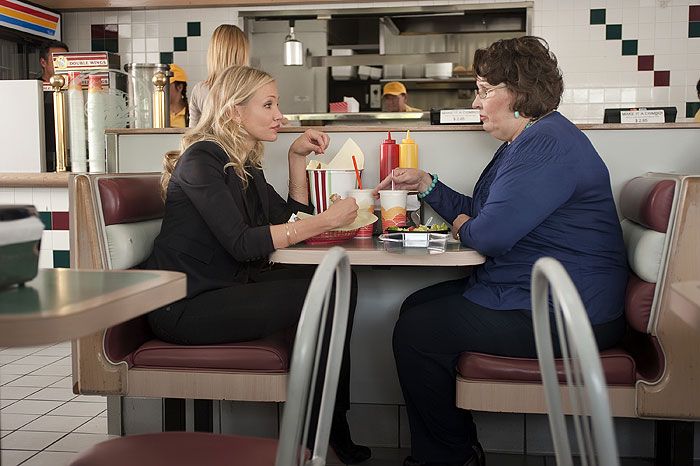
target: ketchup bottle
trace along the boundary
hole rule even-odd
[[[391,133],[388,131],[387,139],[383,141],[380,147],[380,181],[390,175],[393,169],[399,167],[399,145],[391,137]]]

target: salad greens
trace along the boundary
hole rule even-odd
[[[434,224],[430,226],[422,225],[407,227],[396,227],[392,226],[387,228],[387,232],[422,232],[441,233],[448,232],[450,227],[445,223],[438,224]]]

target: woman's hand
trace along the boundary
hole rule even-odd
[[[471,217],[465,214],[461,214],[456,217],[452,223],[452,234],[455,239],[460,240],[459,231],[460,233],[461,228],[467,221],[471,219]]]
[[[396,168],[373,189],[372,194],[375,198],[379,197],[378,190],[388,189],[392,189],[392,178],[393,180],[393,189],[413,191],[422,192],[427,190],[430,186],[432,182],[432,177],[426,172],[420,169],[408,168]]]
[[[324,153],[328,146],[330,141],[329,137],[326,133],[312,129],[306,131],[293,142],[289,150],[289,156],[297,155],[295,156],[305,157],[312,152],[319,154]]]
[[[329,230],[350,224],[356,220],[358,210],[358,206],[354,198],[345,198],[333,202],[329,208],[320,214],[326,218],[328,227]]]

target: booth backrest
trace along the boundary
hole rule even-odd
[[[128,269],[136,266],[145,260],[152,251],[154,241],[159,232],[164,210],[164,204],[160,194],[160,176],[151,174],[137,175],[106,175],[98,175],[91,179],[97,220],[97,233],[100,240],[100,247],[104,255],[104,264],[106,269]],[[154,338],[146,318],[142,316],[106,330],[104,341],[105,355],[112,361],[126,361],[130,368],[133,364],[133,352],[143,344]]]
[[[164,207],[160,192],[160,181],[158,176],[151,175],[122,177],[111,175],[95,178],[97,185],[96,191],[99,223],[106,247],[107,269],[126,269],[134,267],[146,259],[152,250],[154,240],[160,230]]]
[[[627,319],[631,327],[638,332],[652,334],[656,320],[656,303],[658,292],[656,284],[662,282],[667,259],[671,236],[669,229],[669,221],[672,216],[677,189],[677,180],[648,176],[634,178],[625,185],[620,196],[620,209],[623,217],[622,224],[623,233],[630,270],[630,277],[626,291],[625,310]]]

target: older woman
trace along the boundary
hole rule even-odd
[[[253,340],[295,326],[299,318],[313,270],[305,269],[271,269],[268,258],[272,252],[353,221],[359,208],[352,198],[339,200],[321,214],[289,224],[291,214],[298,211],[313,212],[308,197],[305,156],[313,152],[320,153],[327,148],[330,138],[324,133],[310,129],[293,141],[288,153],[289,196],[286,201],[267,183],[262,169],[263,143],[276,141],[282,116],[278,107],[279,98],[276,83],[268,73],[243,66],[233,66],[222,71],[212,86],[200,122],[182,138],[182,153],[169,153],[162,179],[165,201],[165,211],[161,230],[154,243],[154,249],[143,268],[181,271],[187,274],[187,297],[149,314],[149,322],[154,333],[164,341],[185,345],[220,344]],[[367,459],[371,453],[369,448],[352,443],[346,417],[349,406],[350,360],[348,348],[356,299],[356,284],[353,278],[351,313],[329,442],[342,461],[352,464]]]
[[[600,350],[616,344],[624,333],[623,298],[628,275],[622,235],[612,195],[607,168],[586,136],[557,111],[564,84],[555,58],[544,41],[533,36],[499,41],[474,54],[478,90],[472,107],[479,109],[484,130],[503,143],[479,178],[472,197],[455,192],[432,175],[416,169],[396,169],[392,176],[396,188],[414,190],[453,226],[453,235],[464,245],[485,254],[486,260],[468,279],[440,283],[414,293],[404,301],[394,333],[394,352],[411,428],[412,454],[404,465],[484,465],[484,457],[470,413],[455,407],[455,365],[460,352],[473,351],[513,357],[536,357],[530,302],[530,276],[533,263],[542,256],[553,256],[565,266],[583,298]],[[391,184],[390,176],[380,183],[378,190]]]

